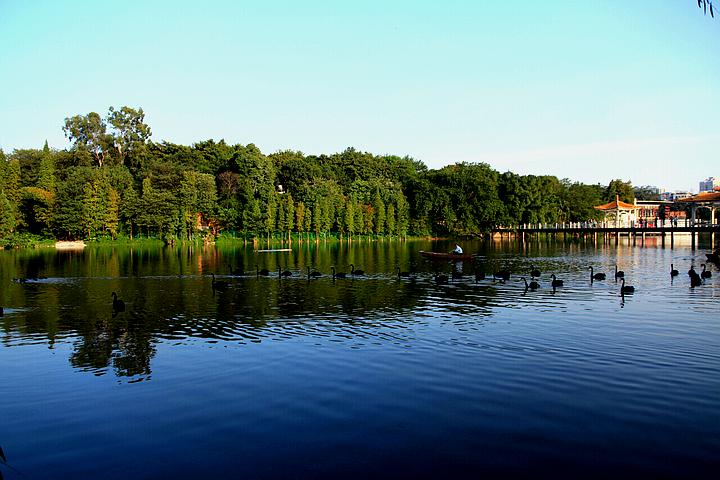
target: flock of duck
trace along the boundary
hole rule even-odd
[[[334,281],[336,278],[343,279],[350,277],[365,276],[365,270],[355,268],[354,264],[350,264],[350,272],[337,272],[335,266],[331,266],[331,275]],[[217,280],[214,273],[211,273],[212,279],[211,285],[213,289],[221,290],[229,287],[231,283],[221,280]],[[291,270],[287,269],[283,270],[279,265],[278,270],[277,277],[281,279],[296,276]],[[318,278],[324,276],[322,273],[307,266],[307,275],[308,280]],[[256,264],[256,278],[269,277],[272,273],[266,268],[261,269]],[[241,269],[236,269],[231,271],[232,275],[237,276],[242,276],[247,273]],[[405,276],[411,276],[407,271]]]
[[[508,270],[498,270],[489,275],[477,268],[474,272],[474,279],[476,283],[491,277],[493,281],[508,282],[512,273]],[[530,282],[524,275],[518,278],[524,282],[525,291],[533,291],[541,288],[540,280],[541,271],[532,265],[529,272]],[[705,279],[711,278],[712,272],[706,269],[706,264],[701,264],[702,272],[698,273],[692,265],[688,273],[692,287],[700,286]],[[449,275],[444,273],[435,273],[432,278],[435,283],[439,285],[448,284],[452,281],[463,279],[466,275],[461,272],[453,270]],[[350,264],[350,272],[338,272],[335,266],[331,266],[331,273],[326,275],[333,279],[342,279],[365,275],[364,270],[356,269],[354,264]],[[626,284],[625,277],[625,272],[621,270],[615,264],[614,275],[615,280],[620,282],[620,294],[631,294],[635,292],[635,286]],[[594,266],[589,266],[590,276],[590,282],[607,280],[607,274],[600,272],[595,272]],[[212,289],[223,290],[230,286],[229,282],[216,279],[212,272]],[[308,266],[306,276],[308,281],[325,276],[323,273]],[[277,278],[281,279],[296,276],[291,270],[278,266]],[[417,276],[414,272],[403,271],[398,267],[397,272],[398,279],[408,278],[416,280]],[[553,273],[551,277],[550,285],[554,290],[564,286],[564,281],[560,279]],[[261,269],[256,265],[256,278],[269,277],[272,273],[267,269]],[[671,278],[680,275],[671,263],[670,274]],[[233,270],[232,275],[245,275],[244,270]]]
[[[497,270],[490,275],[476,268],[474,272],[474,279],[476,283],[491,277],[493,281],[508,282],[511,278],[511,272],[507,270]],[[702,271],[698,273],[692,265],[687,273],[690,279],[690,286],[694,288],[703,284],[704,280],[712,278],[712,272],[707,269],[706,264],[701,264]],[[518,278],[524,282],[525,292],[538,290],[541,286],[540,281],[541,271],[532,264],[529,272],[530,282],[524,275]],[[337,271],[335,266],[331,267],[330,275],[333,280],[351,278],[365,275],[365,271],[361,269],[356,269],[354,264],[350,264],[350,272]],[[463,279],[465,275],[461,272],[453,270],[449,275],[442,273],[435,273],[432,278],[435,283],[439,285],[448,284],[452,281]],[[621,270],[615,265],[614,276],[615,280],[620,282],[620,295],[635,293],[635,286],[627,285],[625,281],[625,272]],[[111,292],[113,312],[125,312],[125,304],[123,300],[118,298],[117,292]],[[211,283],[213,290],[224,290],[230,287],[230,283],[223,280],[217,280],[213,272]],[[594,266],[589,266],[590,282],[607,280],[607,274],[600,272],[595,272]],[[413,272],[403,271],[398,266],[397,271],[397,279],[416,279],[417,275]],[[308,266],[306,272],[306,277],[309,281],[326,275]],[[291,270],[278,267],[277,278],[281,279],[296,276]],[[564,286],[564,281],[552,273],[550,285],[554,290]],[[260,268],[256,265],[255,278],[267,277],[271,276],[271,272],[265,268]],[[670,272],[671,278],[677,277],[680,273],[671,263]],[[231,270],[232,275],[237,276],[246,275],[242,269]],[[16,282],[25,283],[29,279],[12,279]],[[4,315],[4,310],[0,306],[0,317]]]
[[[477,268],[474,272],[474,279],[476,283],[491,277],[493,281],[508,282],[511,278],[511,272],[507,270],[499,270],[489,275]],[[541,286],[540,279],[542,272],[532,264],[530,271],[530,283],[524,275],[518,278],[524,282],[525,292],[538,290]],[[702,285],[704,280],[712,277],[712,272],[706,269],[706,264],[701,264],[702,270],[699,274],[692,265],[688,271],[692,288]],[[351,278],[365,275],[365,271],[361,269],[356,269],[354,264],[350,264],[350,272],[337,271],[335,266],[331,266],[331,280]],[[627,285],[625,279],[625,272],[621,270],[615,264],[614,273],[615,282],[620,281],[620,294],[623,295],[635,293],[635,286]],[[436,273],[433,277],[434,282],[439,285],[448,284],[452,281],[463,279],[465,275],[461,272],[453,270],[449,275],[442,273]],[[214,290],[225,290],[231,286],[230,282],[216,279],[215,273],[211,273],[211,285]],[[126,308],[123,300],[119,299],[116,292],[112,292],[112,307],[114,312],[123,312]],[[595,272],[594,266],[589,266],[590,282],[607,280],[607,275],[602,272]],[[306,277],[308,281],[326,276],[319,271],[306,266]],[[413,272],[403,271],[398,266],[397,271],[397,279],[416,279],[417,275]],[[550,285],[554,292],[559,288],[564,286],[564,281],[552,273]],[[277,278],[281,279],[296,276],[291,270],[278,266]],[[255,274],[257,279],[271,276],[270,270],[256,266]],[[671,278],[677,277],[679,273],[671,263],[670,274]],[[241,269],[231,270],[233,276],[242,276],[246,273]],[[4,313],[0,306],[0,317]]]

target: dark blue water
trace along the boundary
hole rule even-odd
[[[6,310],[0,321],[0,444],[8,461],[0,463],[3,478],[336,478],[340,477],[475,478],[483,475],[577,477],[607,476],[682,477],[714,476],[720,463],[720,272],[712,265],[713,278],[692,289],[686,270],[703,262],[705,250],[664,249],[650,241],[644,246],[549,242],[468,244],[465,249],[481,253],[480,269],[489,272],[506,267],[514,273],[509,282],[475,281],[468,261],[458,267],[467,275],[447,285],[436,285],[433,276],[457,267],[423,261],[418,250],[448,249],[448,245],[413,242],[293,245],[293,253],[255,254],[250,248],[88,249],[81,253],[0,252],[0,303]],[[623,298],[611,272],[617,263],[637,292]],[[350,262],[367,271],[364,277],[332,280],[329,266],[348,271]],[[531,264],[543,270],[538,291],[525,291],[520,276],[528,277]],[[125,312],[113,312],[111,292],[116,290],[126,303]],[[588,265],[609,274],[606,281],[590,283]],[[231,284],[227,289],[212,291],[210,272]],[[552,292],[549,274],[556,273],[566,285]],[[308,265],[326,274],[309,282],[305,273]],[[415,279],[398,279],[396,267],[417,273]],[[255,265],[272,270],[272,277],[255,278]],[[289,268],[294,276],[280,281],[276,267]],[[671,262],[682,272],[672,281],[669,274]],[[240,265],[248,275],[228,275]],[[21,283],[12,278],[47,277]]]

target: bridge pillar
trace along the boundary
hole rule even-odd
[[[691,228],[691,250],[693,250],[693,252],[696,248],[696,245],[695,228],[693,225]]]

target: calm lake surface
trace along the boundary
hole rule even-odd
[[[0,252],[0,305],[6,309],[0,320],[0,444],[8,462],[0,461],[2,478],[375,478],[477,478],[483,475],[581,477],[622,474],[655,477],[714,477],[720,464],[720,271],[711,265],[712,278],[692,289],[686,270],[704,262],[710,239],[702,239],[696,251],[676,240],[673,250],[651,239],[637,246],[543,239],[526,242],[464,242],[465,251],[479,253],[482,271],[511,270],[510,282],[474,281],[472,263],[457,264],[467,276],[440,286],[432,279],[435,271],[451,274],[451,264],[423,261],[418,250],[450,251],[448,242],[356,242],[352,244],[293,244],[293,252],[255,253],[251,247],[87,248],[80,253],[45,250]],[[617,263],[637,292],[622,298],[612,270]],[[526,292],[519,276],[528,276],[532,265],[542,270],[540,290]],[[366,275],[332,281],[331,266],[347,273],[352,263]],[[112,291],[126,303],[124,312],[113,312]],[[566,284],[553,293],[549,274],[556,273]],[[609,278],[590,283],[589,265]],[[417,279],[398,278],[396,268],[417,273]],[[213,290],[210,273],[230,286]],[[256,266],[272,271],[269,277],[256,278]],[[291,271],[293,276],[279,280],[278,266]],[[306,266],[324,275],[308,281]],[[669,274],[671,262],[681,273],[673,280]],[[12,278],[46,277],[20,284]],[[247,275],[230,275],[240,267]]]

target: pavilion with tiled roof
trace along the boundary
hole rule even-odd
[[[717,212],[720,210],[720,187],[716,187],[713,191],[703,192],[693,196],[676,200],[677,203],[684,204],[689,204],[691,208],[691,214],[692,224],[695,225],[696,211],[703,208],[709,209],[711,213],[710,220],[710,224],[717,224],[719,220]]]
[[[616,195],[616,199],[613,201],[606,204],[595,206],[594,208],[603,212],[605,216],[604,221],[614,221],[616,227],[630,226],[636,219],[636,211],[641,207],[637,205],[628,203],[620,200],[618,195]]]

